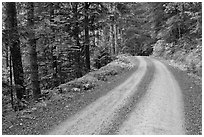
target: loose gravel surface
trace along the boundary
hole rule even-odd
[[[186,71],[183,71],[173,66],[171,66],[167,65],[178,82],[180,87],[182,91],[184,103],[185,123],[186,134],[191,135],[202,135],[202,80],[195,77],[192,77],[192,74],[188,75]]]
[[[135,109],[123,124],[119,130],[118,134],[130,134],[139,135],[143,134],[156,135],[164,134],[162,135],[170,135],[174,134],[177,135],[181,134],[185,134],[184,123],[183,102],[182,93],[179,86],[177,82],[167,68],[160,62],[156,60],[151,59],[155,66],[155,73],[152,82],[149,86],[146,93],[141,100],[137,105]]]
[[[118,126],[120,126],[132,109],[133,109],[136,102],[141,97],[144,92],[146,88],[143,88],[150,82],[154,72],[152,70],[153,65],[149,62],[149,63],[142,58],[137,58],[140,60],[140,64],[136,72],[130,77],[122,84],[112,90],[107,94],[94,102],[60,125],[50,132],[48,134],[54,135],[63,134],[81,135],[100,134],[112,134]]]
[[[94,134],[124,134],[128,135],[133,134],[150,134],[150,135],[154,134],[158,135],[161,134],[165,135],[170,134],[175,134],[177,135],[182,134],[186,134],[185,119],[185,113],[183,93],[176,79],[165,65],[159,61],[155,59],[148,59],[144,57],[136,57],[140,62],[139,66],[136,72],[130,77],[122,84],[112,90],[107,94],[97,100],[72,117],[68,119],[48,133],[49,134],[89,135]]]
[[[176,135],[183,134],[198,135],[202,134],[202,82],[190,76],[185,72],[170,65],[165,61],[159,61],[158,59],[146,57],[128,57],[136,66],[128,71],[124,69],[123,73],[113,76],[108,77],[107,81],[101,81],[94,89],[75,95],[71,99],[69,94],[64,94],[60,95],[59,100],[54,101],[43,109],[43,110],[35,112],[35,121],[18,118],[8,122],[4,121],[3,134],[43,134],[58,135],[62,134],[81,135],[104,134],[124,134],[128,135],[135,134],[165,135],[176,134]]]

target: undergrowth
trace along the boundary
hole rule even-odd
[[[173,61],[183,67],[187,72],[192,73],[200,77],[202,77],[202,48],[201,43],[197,43],[193,45],[191,45],[188,43],[181,43],[181,42],[176,44],[174,43],[167,43],[163,40],[159,40],[154,46],[153,56],[157,57],[161,57],[167,60]]]

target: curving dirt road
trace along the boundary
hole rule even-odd
[[[136,72],[125,82],[91,104],[66,121],[61,124],[47,134],[53,134],[57,135],[62,134],[88,135],[95,134],[185,134],[183,125],[184,125],[183,103],[181,91],[177,83],[177,82],[167,68],[160,62],[156,60],[143,57],[136,57],[131,58],[134,60],[138,59],[140,63],[138,68]]]
[[[131,115],[124,123],[121,127],[118,134],[174,134],[185,134],[183,124],[184,126],[183,102],[182,98],[181,91],[176,81],[171,74],[163,64],[158,61],[154,60],[153,61],[156,67],[155,72],[154,79],[150,85],[149,84],[149,88],[147,92],[141,101],[137,104],[137,108],[131,113]]]

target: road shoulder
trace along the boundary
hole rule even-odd
[[[172,73],[177,81],[182,91],[184,103],[185,119],[186,134],[191,135],[202,135],[202,86],[202,82],[201,78],[199,81],[198,79],[187,74],[187,72],[174,67],[174,66],[169,65],[167,62],[161,61],[164,63],[165,63],[168,68]]]
[[[53,125],[57,125],[59,124],[87,106],[102,96],[106,95],[109,91],[116,87],[125,81],[136,71],[138,66],[137,61],[134,62],[137,64],[134,68],[130,69],[125,69],[120,73],[119,74],[108,77],[106,81],[100,81],[97,86],[93,89],[83,93],[84,94],[78,94],[71,100],[67,98],[66,94],[62,95],[58,100],[53,101],[40,111],[37,111],[31,115],[35,116],[35,119],[26,118],[22,118],[16,115],[9,119],[2,119],[2,134],[6,134],[15,135],[13,134],[21,135],[44,134],[48,131],[53,128]]]

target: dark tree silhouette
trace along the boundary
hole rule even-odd
[[[38,68],[37,59],[36,44],[35,33],[33,29],[34,29],[34,3],[32,2],[28,3],[27,2],[28,16],[28,25],[29,31],[28,29],[29,34],[29,38],[28,42],[30,47],[30,65],[31,75],[30,79],[31,77],[31,82],[33,94],[34,99],[38,99],[39,95],[41,94],[39,81],[38,74]]]
[[[85,51],[86,63],[86,67],[89,72],[90,70],[90,58],[89,43],[89,18],[88,14],[89,4],[88,2],[85,2],[84,10],[85,16],[84,22],[85,36]]]
[[[12,63],[14,75],[15,90],[16,90],[17,99],[20,100],[22,99],[25,92],[24,81],[24,74],[22,64],[21,54],[20,47],[19,35],[17,29],[17,23],[16,8],[16,4],[13,2],[7,2],[5,8],[6,6],[6,17],[7,15],[6,24],[7,24],[6,26],[8,31],[9,39],[10,50],[12,59]]]

